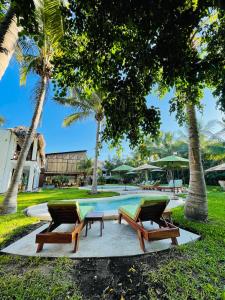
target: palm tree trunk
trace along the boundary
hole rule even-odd
[[[199,134],[198,129],[195,108],[193,104],[187,106],[188,123],[189,137],[189,161],[190,173],[189,190],[187,199],[185,205],[185,217],[188,219],[203,221],[207,220],[208,214],[208,209],[206,191],[206,187],[203,169],[201,158]]]
[[[13,176],[3,202],[3,214],[13,213],[17,211],[17,201],[18,187],[20,182],[24,164],[26,160],[28,153],[35,136],[42,112],[46,94],[47,89],[48,81],[47,77],[42,77],[41,79],[37,101],[32,119],[31,125],[26,136],[24,143],[21,150]]]
[[[94,163],[93,174],[92,189],[92,193],[95,194],[97,193],[97,171],[98,155],[99,140],[100,130],[100,123],[102,122],[98,121],[97,120],[97,125],[96,138],[95,155]]]
[[[17,25],[17,18],[16,16],[14,7],[11,5],[4,18],[0,26],[0,80],[1,80],[9,63],[12,56],[14,52],[16,44],[18,39],[18,35],[19,29]]]

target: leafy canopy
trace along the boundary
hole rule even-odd
[[[223,11],[223,5],[221,1],[191,1],[183,0],[137,1],[106,1],[102,0],[94,1],[69,0],[69,10],[64,9],[65,27],[66,34],[61,45],[61,51],[54,59],[54,74],[56,87],[56,96],[65,96],[67,86],[87,86],[91,89],[102,89],[106,96],[103,102],[107,125],[104,134],[104,138],[117,141],[125,135],[130,139],[132,146],[143,140],[143,136],[148,134],[153,138],[159,134],[160,118],[159,110],[146,102],[146,97],[158,83],[161,93],[165,90],[176,86],[177,93],[171,101],[171,111],[176,111],[181,121],[184,117],[184,107],[188,100],[197,105],[202,96],[201,91],[205,87],[209,66],[206,62],[208,54],[202,57],[202,47],[194,47],[193,43],[203,34],[203,28],[208,33],[208,24],[204,24],[204,19],[209,17],[213,10]],[[216,29],[212,28],[213,34]],[[191,97],[187,97],[189,93]]]

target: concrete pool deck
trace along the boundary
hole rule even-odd
[[[102,237],[99,236],[100,230],[100,225],[98,221],[94,223],[88,233],[87,237],[84,236],[85,232],[85,228],[82,232],[80,239],[79,248],[77,253],[72,253],[74,244],[45,244],[42,252],[36,254],[36,247],[35,240],[36,234],[48,226],[47,224],[44,225],[0,251],[9,254],[26,256],[49,257],[58,257],[81,258],[96,258],[121,257],[143,255],[136,232],[124,221],[120,225],[115,219],[110,221],[105,221],[105,226]],[[145,244],[147,252],[145,254],[164,250],[172,248],[171,239],[162,240],[149,242],[145,241]],[[195,234],[182,229],[180,229],[180,237],[178,237],[178,244],[181,245],[198,240],[200,237]],[[70,229],[72,225],[65,225],[58,227],[57,231],[62,231]],[[150,222],[144,222],[144,226],[149,229],[156,227],[156,224],[150,225]]]
[[[102,237],[99,236],[100,230],[100,222],[95,222],[89,231],[87,237],[84,236],[85,230],[82,231],[80,238],[79,248],[77,253],[72,253],[73,244],[45,244],[42,252],[36,254],[36,249],[37,245],[35,243],[36,234],[47,228],[49,224],[45,224],[2,250],[1,252],[11,254],[26,256],[51,257],[89,258],[125,257],[130,256],[143,255],[136,232],[123,220],[121,225],[116,219],[118,215],[118,210],[104,212],[105,220],[105,226]],[[36,217],[42,220],[48,221],[51,219],[47,208],[47,203],[40,204],[26,208],[26,215]],[[172,248],[171,239],[166,239],[162,240],[149,242],[145,241],[146,253],[149,253],[161,251]],[[132,193],[129,190],[129,194],[106,198],[76,199],[82,202],[92,201],[117,200],[136,196],[143,196],[157,194],[165,194],[172,196],[172,193],[162,193],[154,191],[150,192]],[[178,244],[181,245],[198,240],[201,237],[186,230],[180,229],[180,237],[178,237]],[[171,198],[167,208],[174,208],[181,205],[184,205],[184,200],[181,198],[174,200]],[[56,231],[69,231],[73,225],[65,224],[57,228]],[[149,229],[157,227],[158,228],[157,224],[150,225],[150,222],[143,222],[144,226]],[[69,200],[61,200],[65,202]]]
[[[164,194],[171,196],[174,194],[170,193],[165,193],[153,191],[152,192],[146,191],[146,192],[141,191],[140,193],[134,192],[136,193],[132,193],[129,191],[130,192],[119,196],[118,196],[103,198],[78,199],[73,199],[76,200],[80,201],[83,203],[90,201],[96,201],[115,200],[119,200],[124,198],[128,198],[130,196],[134,197],[135,196],[159,195],[166,195]],[[41,220],[48,221],[52,220],[48,212],[47,203],[48,202],[28,207],[25,211],[25,214],[28,216],[36,217],[40,219]],[[176,206],[184,205],[184,200],[181,198],[179,198],[176,200],[171,199],[167,207],[168,209],[178,207]],[[111,210],[107,211],[104,211],[104,218],[107,219],[113,219],[117,218],[118,214],[118,210]],[[64,201],[72,201],[70,200],[61,200]]]

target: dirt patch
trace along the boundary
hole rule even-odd
[[[182,259],[182,257],[178,251],[174,250],[166,251],[160,253],[154,253],[139,257],[116,258],[104,259],[93,259],[79,260],[73,268],[72,275],[80,290],[85,299],[94,300],[102,299],[113,300],[127,299],[131,300],[142,299],[148,299],[148,291],[149,285],[147,271],[155,269],[164,261],[175,257],[178,259]]]

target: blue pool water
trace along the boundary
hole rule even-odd
[[[91,206],[95,207],[95,211],[107,211],[118,210],[119,207],[124,205],[133,204],[138,204],[143,196],[130,196],[129,198],[119,199],[117,200],[113,199],[111,200],[109,199],[97,201],[89,201],[81,202],[80,205]]]
[[[129,191],[132,190],[136,190],[140,188],[136,186],[132,186],[118,185],[99,185],[97,186],[98,190],[110,190],[114,191],[121,190],[125,190],[125,189]],[[91,186],[87,186],[89,187],[84,187],[90,189],[91,189]]]

